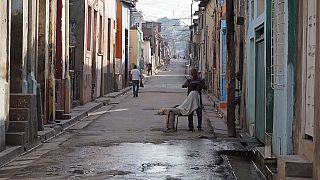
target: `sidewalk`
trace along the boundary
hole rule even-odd
[[[203,96],[202,94],[204,109],[204,111],[203,111],[205,119],[207,119],[208,120],[210,124],[209,124],[213,131],[215,135],[215,137],[219,138],[223,138],[228,137],[228,130],[227,125],[225,122],[225,118],[223,114],[223,113],[220,112],[216,104],[217,102],[215,101],[206,94],[204,94]]]
[[[117,98],[131,90],[131,87],[127,87],[117,92],[110,93],[103,97],[101,97],[92,102],[88,103],[84,105],[73,108],[71,112],[71,118],[67,120],[59,120],[60,122],[55,124],[49,125],[45,125],[44,131],[38,131],[38,138],[34,144],[27,148],[23,146],[8,146],[4,151],[0,152],[0,167],[1,167],[10,162],[19,156],[24,154],[41,145],[49,140],[58,136],[66,130],[71,127],[79,121],[84,118],[90,113],[110,103],[112,103],[112,99]]]

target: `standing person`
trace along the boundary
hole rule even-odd
[[[182,88],[188,88],[188,94],[190,93],[191,89],[191,85],[195,84],[197,88],[196,88],[200,95],[200,102],[201,106],[197,109],[196,110],[198,121],[198,125],[197,127],[199,131],[202,131],[202,100],[201,93],[203,89],[207,91],[207,87],[205,83],[205,80],[199,77],[198,78],[198,73],[196,69],[191,69],[191,79],[188,79],[182,86]],[[193,117],[193,113],[191,113],[188,117],[188,127],[189,127],[188,131],[192,131],[194,130]]]
[[[152,64],[150,62],[147,64],[147,68],[148,76],[150,75],[150,72],[152,76]]]
[[[132,70],[131,71],[132,79],[133,93],[133,97],[138,97],[139,86],[141,77],[141,74],[139,70],[138,70],[136,65],[134,65]]]

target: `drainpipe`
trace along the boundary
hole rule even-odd
[[[65,39],[65,89],[65,100],[64,113],[66,114],[70,114],[71,112],[71,83],[69,71],[69,32],[69,0],[65,0]]]

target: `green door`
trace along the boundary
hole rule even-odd
[[[264,60],[264,49],[265,43],[263,39],[260,39],[260,40],[256,42],[256,74],[256,85],[255,89],[256,93],[255,100],[255,132],[256,136],[260,141],[264,142],[265,130],[265,111],[266,111],[265,107],[266,101],[265,97],[266,89],[265,76],[266,76]]]

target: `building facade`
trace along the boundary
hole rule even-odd
[[[71,33],[74,34],[74,38],[72,46],[75,48],[73,56],[75,57],[75,74],[76,78],[75,82],[76,86],[75,90],[79,90],[76,92],[77,98],[75,98],[80,100],[80,104],[85,104],[98,97],[104,93],[101,93],[105,86],[104,82],[102,82],[102,67],[107,64],[103,62],[104,52],[106,52],[107,58],[111,58],[110,46],[103,46],[103,41],[102,36],[105,23],[111,20],[105,18],[105,14],[104,10],[105,6],[104,1],[99,1],[82,0],[78,1],[74,1],[70,7],[70,20],[73,27],[74,32]],[[103,47],[110,48],[103,51]],[[110,39],[106,40],[109,42]]]
[[[306,1],[297,0],[295,5],[297,18],[296,29],[297,33],[296,54],[295,78],[296,82],[295,86],[294,117],[293,132],[294,154],[300,156],[307,158],[313,165],[313,179],[320,179],[320,164],[319,151],[320,147],[319,144],[320,140],[319,127],[319,101],[317,88],[319,88],[319,77],[316,72],[319,70],[320,44],[320,37],[319,33],[320,25],[320,3],[314,0]],[[289,6],[290,11],[292,7]]]
[[[161,27],[161,23],[157,22],[143,22],[142,25],[143,39],[146,41],[150,41],[151,45],[152,64],[153,71],[154,73],[157,68],[157,67],[161,65],[162,62],[160,58],[161,54],[160,53],[160,37]]]
[[[130,29],[130,70],[133,69],[133,65],[137,65],[137,67],[140,71],[145,68],[144,66],[143,51],[142,47],[143,41],[143,32],[138,28],[140,27],[135,26]]]
[[[9,77],[10,70],[9,72],[10,60],[10,5],[10,1],[3,1],[0,5],[0,21],[3,22],[7,22],[5,23],[1,23],[0,31],[0,50],[1,48],[0,57],[0,90],[1,88],[0,97],[0,151],[4,150],[5,148],[6,130],[8,126],[8,121],[9,111],[10,83]]]

